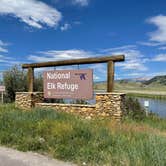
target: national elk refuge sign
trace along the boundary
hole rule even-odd
[[[44,97],[47,98],[61,98],[80,99],[92,99],[93,97],[93,72],[91,69],[88,69],[84,70],[62,70],[48,71],[44,72]]]

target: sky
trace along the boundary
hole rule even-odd
[[[11,68],[13,65],[20,65],[24,63],[31,63],[62,60],[103,56],[125,54],[125,62],[121,62],[115,63],[115,79],[135,78],[146,77],[152,77],[158,75],[166,75],[166,0],[112,0],[0,0],[0,73]],[[94,69],[94,81],[101,81],[106,80],[106,64],[94,64],[92,65],[80,65],[79,69],[90,68]],[[56,69],[78,69],[78,66],[70,66],[68,67],[62,67]],[[36,72],[44,70],[54,70],[46,68],[38,70]]]

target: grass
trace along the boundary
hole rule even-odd
[[[142,83],[138,82],[125,82],[119,83],[121,82],[115,82],[115,87],[114,91],[117,92],[121,92],[125,93],[130,96],[142,97],[158,99],[166,99],[166,86],[158,84],[144,85]],[[96,90],[106,90],[106,82],[101,82],[103,83],[95,83],[94,88]]]
[[[91,120],[80,119],[80,118],[69,114],[61,113],[52,110],[36,109],[31,112],[19,110],[12,105],[0,105],[0,144],[6,146],[15,148],[22,151],[33,151],[48,155],[66,161],[71,161],[79,165],[92,165],[125,166],[145,166],[149,165],[154,166],[166,166],[166,120],[154,116],[145,118],[142,120],[133,120],[129,118],[124,119],[122,123],[117,123],[108,119],[103,120],[99,119]]]

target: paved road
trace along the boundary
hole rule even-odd
[[[56,160],[40,155],[36,153],[28,152],[20,152],[16,150],[11,149],[2,147],[0,147],[0,166],[77,166],[75,165],[70,163],[66,163],[61,161]]]

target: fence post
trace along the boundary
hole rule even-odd
[[[113,91],[114,81],[114,62],[112,61],[108,61],[107,66],[107,92],[112,92]]]
[[[34,78],[34,68],[30,67],[28,69],[28,90],[29,92],[33,92],[34,88],[33,90]]]

